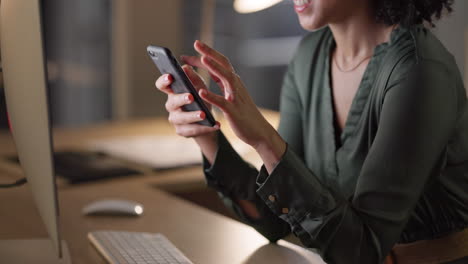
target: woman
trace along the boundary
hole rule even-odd
[[[273,242],[292,232],[299,237],[304,246],[317,248],[328,263],[380,263],[384,261],[404,263],[468,263],[468,196],[468,110],[465,90],[453,58],[422,23],[431,23],[433,17],[439,18],[442,12],[451,10],[452,0],[294,0],[295,9],[302,27],[313,32],[303,39],[286,73],[281,98],[281,120],[278,132],[263,118],[227,59],[221,54],[197,40],[194,46],[202,57],[184,56],[184,61],[190,65],[207,69],[224,92],[223,97],[207,91],[203,82],[189,65],[183,68],[207,103],[219,107],[237,136],[256,150],[265,164],[259,173],[239,157],[219,130],[219,125],[211,128],[193,124],[206,116],[201,112],[182,112],[180,107],[193,101],[189,94],[176,95],[170,91],[172,76],[162,75],[155,85],[169,96],[166,105],[170,120],[179,135],[194,138],[205,156],[204,167],[208,184],[223,194],[225,200],[243,220]]]

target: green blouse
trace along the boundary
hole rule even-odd
[[[420,25],[412,28],[400,28],[393,31],[389,42],[376,47],[351,106],[343,133],[335,138],[334,115],[330,82],[330,53],[335,44],[330,29],[325,28],[307,35],[302,41],[287,71],[282,89],[279,133],[288,144],[286,152],[270,175],[263,167],[260,172],[242,160],[220,132],[218,139],[219,147],[214,164],[204,162],[207,184],[218,190],[224,200],[239,216],[271,241],[276,241],[292,231],[306,247],[317,248],[325,260],[331,263],[379,263],[388,255],[394,244],[433,238],[466,228],[468,224],[468,109],[465,89],[453,57],[429,31]],[[262,216],[260,220],[248,219],[234,201],[233,197],[249,200],[256,204]]]

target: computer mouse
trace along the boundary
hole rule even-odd
[[[142,215],[144,209],[142,204],[134,201],[129,200],[115,199],[106,199],[102,200],[95,201],[87,205],[81,210],[84,215],[107,215],[134,216],[138,216]]]

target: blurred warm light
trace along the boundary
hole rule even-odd
[[[235,0],[234,3],[234,8],[237,12],[242,13],[249,13],[259,11],[265,9],[278,3],[282,1],[283,0]]]
[[[143,212],[143,207],[139,205],[137,205],[137,207],[136,205],[134,209],[135,211],[135,212],[137,215],[141,215]]]

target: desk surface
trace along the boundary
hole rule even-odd
[[[281,241],[276,245],[270,243],[250,227],[229,218],[175,197],[157,187],[165,184],[186,186],[203,183],[203,177],[200,167],[157,172],[147,169],[144,175],[70,186],[59,179],[58,185],[60,209],[61,231],[68,244],[73,263],[99,263],[101,259],[96,259],[96,253],[85,237],[89,231],[104,229],[163,233],[183,252],[195,263],[323,263],[318,255],[286,241]],[[47,237],[46,231],[34,203],[28,185],[20,187],[0,190],[0,218],[2,222],[0,229],[0,239],[14,239]],[[88,140],[116,136],[133,135],[164,134],[173,133],[172,128],[162,119],[145,120],[99,125],[87,128],[73,129],[58,129],[53,132],[56,149],[80,149]],[[129,199],[141,202],[145,207],[145,214],[140,217],[125,217],[83,216],[80,209],[93,200],[110,197]],[[0,162],[0,174],[2,181],[10,181],[22,176],[21,171],[17,166],[6,161],[2,158]],[[2,133],[0,137],[0,158],[14,154],[14,145],[8,133]],[[268,116],[274,125],[277,120],[276,116]]]

